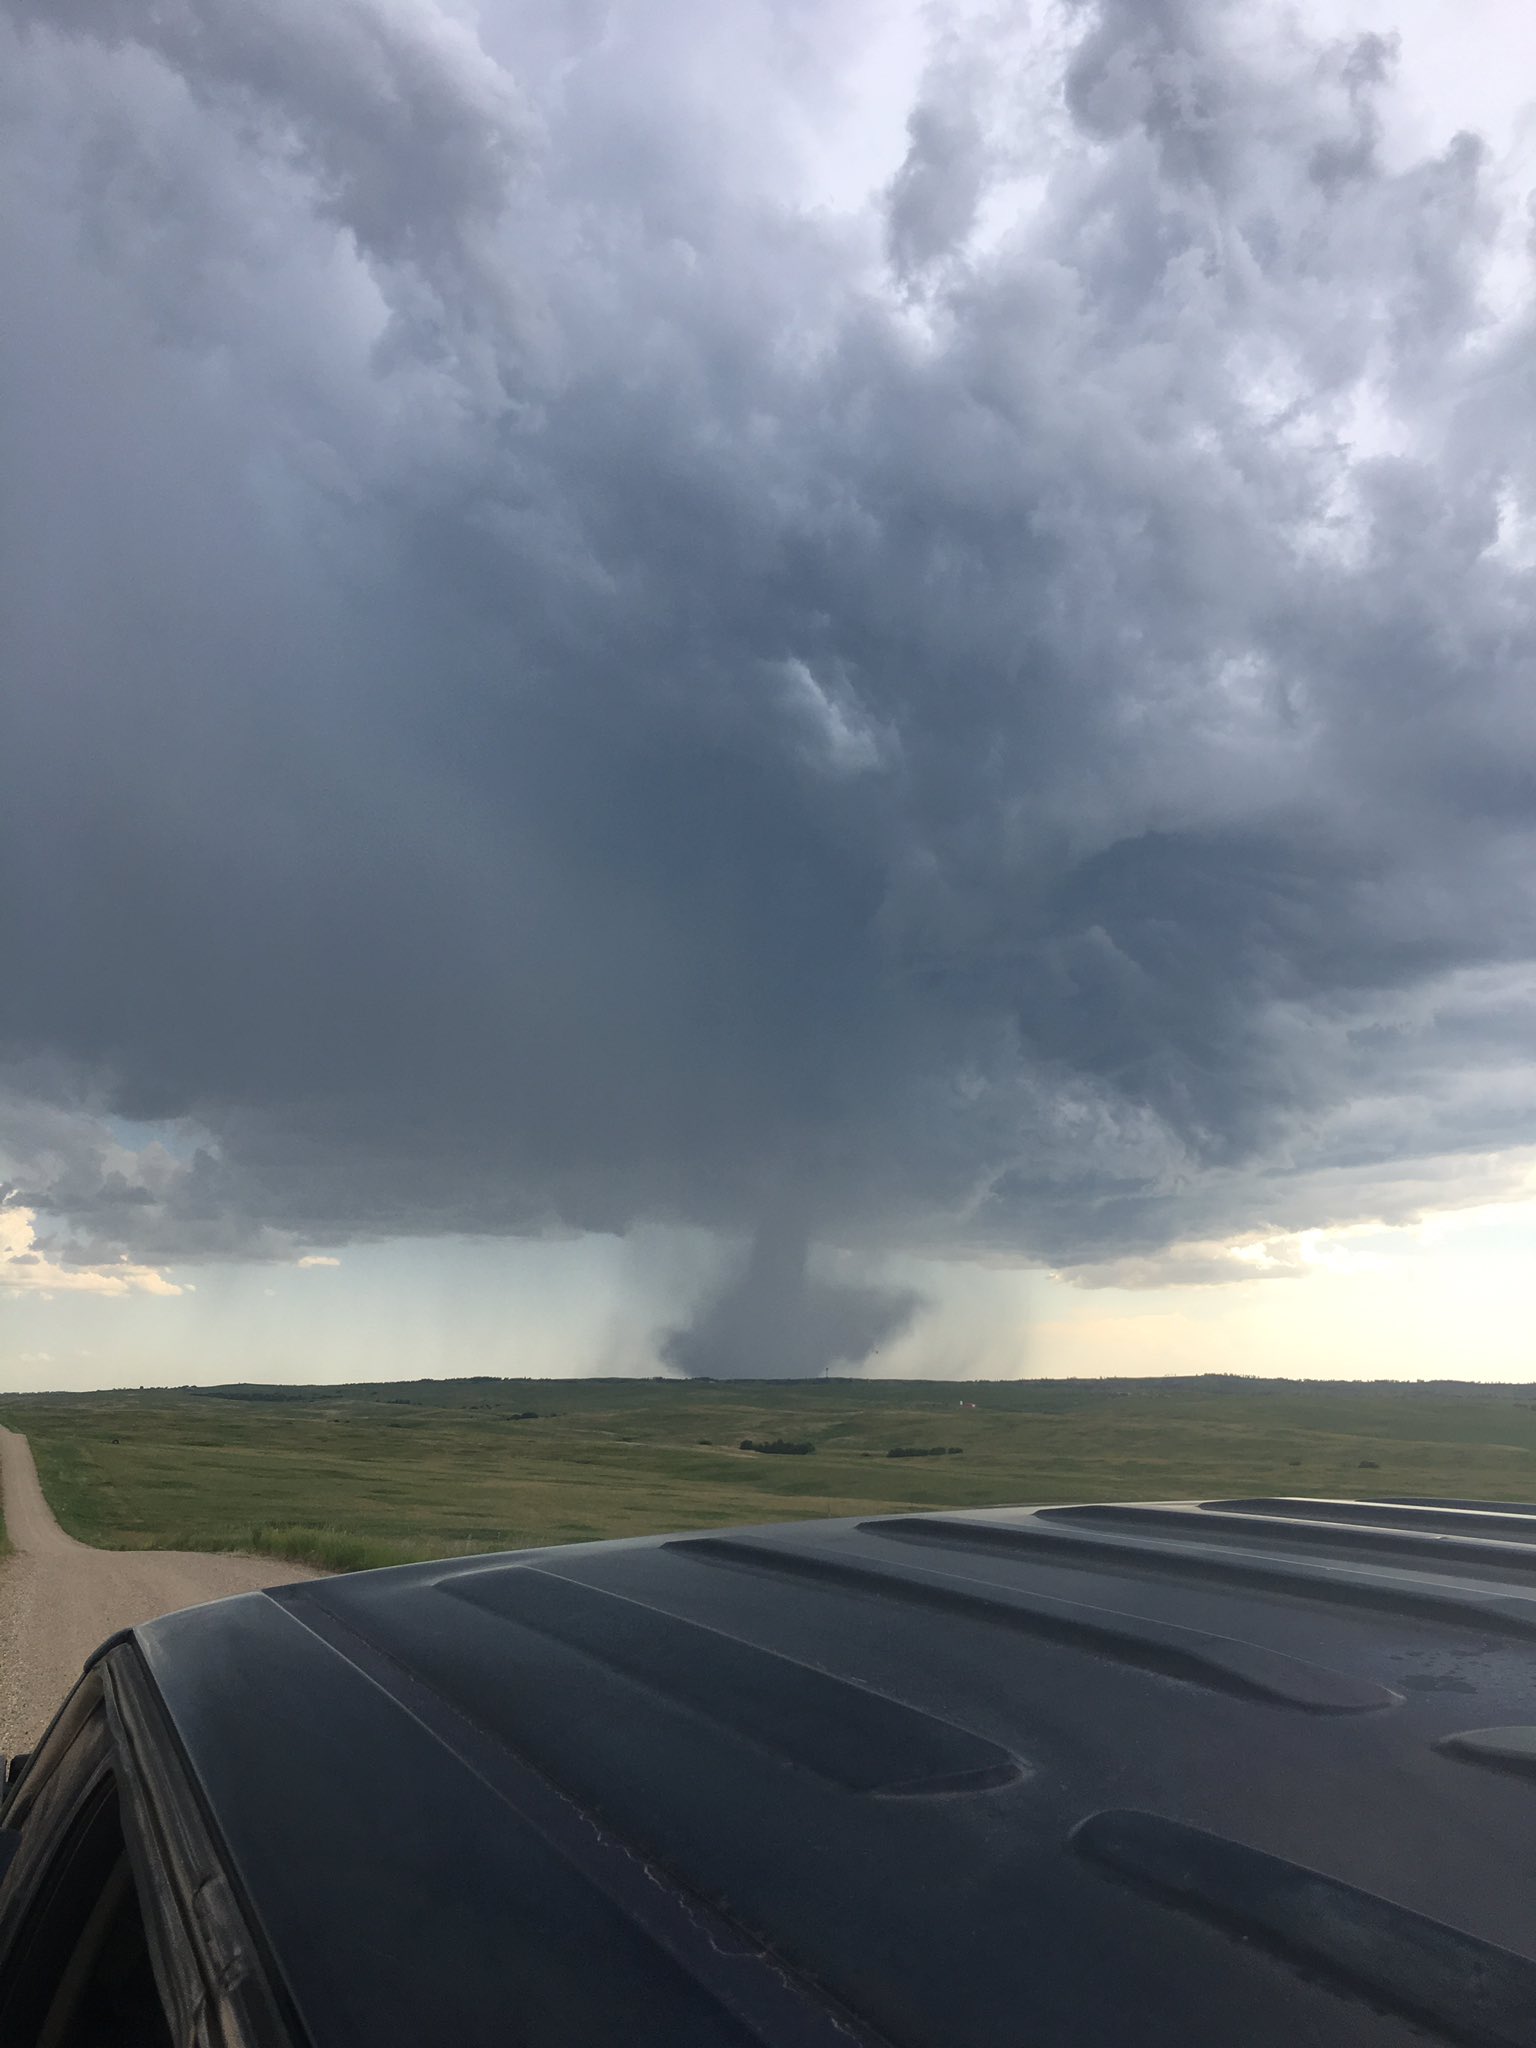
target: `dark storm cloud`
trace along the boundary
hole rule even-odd
[[[0,334],[0,556],[6,739],[0,754],[0,1029],[13,1073],[0,1167],[76,1257],[227,1255],[353,1235],[696,1221],[759,1235],[739,1281],[683,1345],[709,1344],[785,1261],[803,1280],[809,1243],[998,1252],[1096,1270],[1185,1241],[1410,1212],[1442,1160],[1536,1141],[1531,1072],[1532,402],[1529,318],[1483,302],[1500,220],[1486,150],[1466,136],[1407,166],[1384,162],[1379,111],[1393,56],[1380,37],[1322,50],[1221,6],[1109,0],[1071,12],[1059,71],[952,31],[916,92],[905,163],[864,217],[794,197],[797,140],[818,110],[817,14],[763,11],[727,38],[706,8],[487,12],[480,35],[428,4],[83,6],[3,0],[8,317]],[[812,1303],[805,1356],[858,1355],[907,1312],[903,1302]],[[165,1148],[136,1164],[112,1118],[163,1123]]]

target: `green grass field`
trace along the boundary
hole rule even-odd
[[[252,1549],[342,1569],[454,1553],[777,1519],[1090,1499],[1152,1499],[1275,1491],[1342,1494],[1405,1493],[1536,1500],[1536,1387],[1285,1383],[1222,1378],[1168,1381],[698,1383],[626,1381],[451,1381],[335,1388],[272,1388],[4,1398],[0,1420],[29,1434],[47,1496],[69,1532],[100,1546]],[[810,1440],[813,1456],[772,1456],[738,1449],[742,1438]],[[890,1447],[957,1446],[960,1455],[890,1459]]]

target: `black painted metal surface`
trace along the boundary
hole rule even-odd
[[[1536,2042],[1536,1507],[1253,1500],[1225,1503],[930,1515],[550,1549],[326,1580],[171,1616],[136,1633],[313,2046],[417,2044],[892,2044],[1210,2048]]]

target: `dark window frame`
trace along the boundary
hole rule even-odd
[[[101,1685],[84,1682],[51,1728],[25,1803],[17,1800],[8,1815],[12,1823],[24,1819],[19,1845],[0,1895],[0,2035],[8,2042],[68,2041],[71,2030],[60,2031],[87,1995],[131,1873],[121,1795]],[[135,1915],[151,1969],[154,1961],[142,1900],[134,1898]]]
[[[115,1839],[126,1857],[154,1977],[174,2048],[302,2048],[303,2036],[227,1862],[150,1675],[131,1639],[106,1646],[62,1706],[3,1806],[3,1824],[19,1833],[18,1847],[0,1884],[0,2039],[32,2041],[56,1987],[84,1923],[70,1936],[71,1908],[60,1918],[61,1897],[89,1844],[100,1861],[100,1832],[107,1804],[114,1806]]]

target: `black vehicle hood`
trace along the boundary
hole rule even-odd
[[[322,1580],[169,1616],[136,1632],[216,1824],[316,2048],[345,2044],[848,2044],[1319,2044],[1536,2041],[1536,1508],[1288,1500],[913,1516],[562,1547]]]

